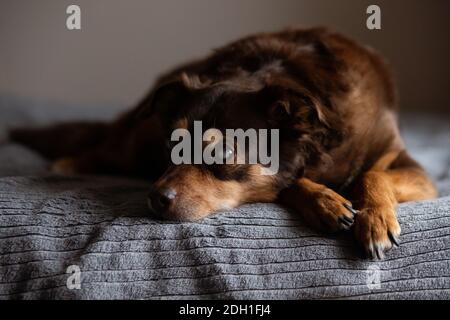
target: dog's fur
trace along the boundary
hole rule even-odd
[[[38,130],[17,129],[11,132],[12,139],[29,145],[55,160],[53,170],[66,173],[115,173],[144,176],[155,181],[149,201],[164,218],[182,220],[199,219],[221,209],[228,209],[244,203],[279,201],[299,212],[312,226],[330,231],[352,228],[356,238],[370,256],[382,258],[384,251],[397,244],[400,231],[395,209],[398,202],[430,198],[436,195],[435,187],[422,169],[406,152],[397,127],[396,94],[389,70],[378,54],[338,34],[322,28],[294,30],[251,36],[221,48],[205,59],[182,66],[162,77],[138,106],[112,123],[71,123]],[[275,176],[261,175],[262,165],[174,165],[170,163],[167,140],[174,128],[190,129],[194,120],[202,120],[204,131],[208,128],[280,128],[280,170]]]

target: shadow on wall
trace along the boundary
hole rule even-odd
[[[222,0],[154,0],[150,1],[140,0],[121,1],[117,0],[75,1],[81,7],[82,30],[66,30],[66,9],[73,1],[45,0],[33,2],[22,0],[3,0],[0,12],[0,39],[2,46],[0,53],[0,66],[2,73],[0,80],[0,93],[77,104],[109,104],[133,105],[148,90],[156,76],[174,65],[205,54],[212,49],[249,33],[277,30],[290,25],[312,26],[323,25],[330,26],[378,49],[389,59],[394,67],[400,87],[402,109],[448,111],[450,102],[447,84],[450,53],[448,39],[450,2],[444,0],[428,1],[415,0],[377,1],[382,11],[382,29],[371,31],[366,28],[366,8],[373,2],[356,0],[337,1],[331,0],[308,1],[290,0],[273,1],[269,0],[228,1]]]

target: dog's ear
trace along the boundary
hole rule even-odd
[[[188,93],[188,89],[180,78],[174,80],[166,81],[159,85],[153,90],[140,102],[135,110],[135,114],[136,118],[141,119],[147,118],[154,114],[158,112],[164,112],[164,110],[167,110],[176,106],[178,102],[183,97]]]
[[[308,97],[308,102],[309,100],[308,106],[312,111],[315,116],[319,122],[327,127],[330,127],[332,122],[332,114],[330,111],[320,100],[313,97]]]
[[[269,101],[273,101],[269,105],[268,114],[269,112],[269,118],[275,121],[293,121],[297,123],[305,121],[311,124],[317,121],[319,123],[327,127],[331,127],[333,120],[332,113],[321,101],[305,90],[300,91],[284,87],[273,88],[269,88],[267,94]]]
[[[291,105],[289,101],[285,100],[279,100],[272,103],[271,103],[269,107],[269,111],[270,119],[272,119],[276,121],[282,121],[289,118],[291,115]]]

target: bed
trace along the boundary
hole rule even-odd
[[[122,109],[118,106],[71,106],[2,97],[0,104],[0,299],[450,299],[450,118],[409,114],[402,118],[402,130],[408,147],[415,158],[424,165],[439,186],[440,196],[436,200],[406,203],[399,206],[398,214],[402,229],[401,246],[387,254],[386,259],[381,261],[363,259],[350,234],[325,235],[314,231],[305,226],[296,214],[274,204],[251,204],[193,223],[177,223],[154,220],[148,213],[145,200],[149,182],[127,178],[100,176],[56,176],[47,171],[48,162],[33,151],[7,141],[5,134],[7,127],[22,125],[39,125],[56,121],[78,119],[109,119]]]

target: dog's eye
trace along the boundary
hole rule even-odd
[[[225,145],[223,149],[219,155],[221,157],[225,160],[229,159],[230,158],[234,155],[234,148],[232,146],[226,145]]]
[[[229,159],[232,155],[233,157],[234,152],[234,149],[231,147],[227,145],[225,146],[224,155],[224,159]]]

